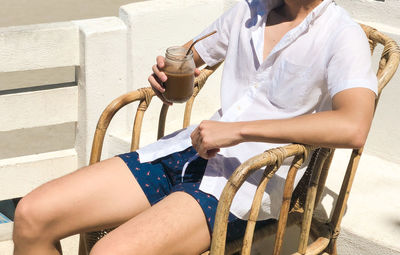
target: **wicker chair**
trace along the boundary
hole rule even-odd
[[[332,217],[326,222],[321,222],[313,217],[314,205],[319,202],[323,191],[331,162],[335,149],[321,148],[307,145],[293,144],[286,146],[269,150],[248,160],[236,169],[226,185],[220,198],[212,240],[211,249],[203,254],[233,254],[241,251],[241,254],[250,254],[253,242],[268,235],[276,234],[273,254],[280,254],[286,227],[297,223],[301,229],[297,254],[337,254],[336,247],[336,240],[340,231],[340,224],[345,211],[347,201],[356,171],[363,149],[353,149]],[[146,110],[155,94],[151,88],[143,88],[123,95],[113,101],[105,110],[99,120],[93,142],[90,164],[99,162],[105,133],[110,122],[115,113],[124,106],[135,101],[139,101],[134,123],[131,147],[132,151],[138,149],[143,117]],[[261,168],[265,168],[264,175],[256,191],[244,238],[229,243],[225,242],[229,209],[234,196],[236,192],[250,174]],[[269,180],[279,168],[284,158],[295,156],[287,176],[279,220],[255,231],[255,225],[259,210],[262,195]],[[379,85],[379,95],[375,102],[378,103],[379,97],[383,89],[395,73],[400,60],[400,49],[394,41],[371,27],[363,25],[362,26],[369,40],[372,54],[378,42],[384,46],[377,73]],[[215,71],[218,66],[204,68],[196,79],[194,93],[192,97],[186,104],[184,116],[183,127],[189,126],[192,107],[195,98],[205,83],[208,77]],[[80,242],[80,255],[86,255],[97,241],[111,230],[109,229],[101,231],[82,234]],[[299,167],[311,155],[310,162],[306,172],[293,192],[294,178]],[[164,136],[165,122],[168,109],[168,105],[163,105],[160,114],[158,132],[158,138]],[[310,235],[313,241],[309,242]]]

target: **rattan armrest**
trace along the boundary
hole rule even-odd
[[[92,164],[100,161],[101,152],[105,134],[108,127],[114,115],[122,108],[128,104],[136,101],[140,101],[139,105],[136,112],[135,120],[132,137],[131,151],[138,149],[139,145],[141,127],[143,116],[155,94],[151,87],[145,87],[125,94],[113,100],[106,108],[100,116],[96,129],[92,146],[92,151],[90,160],[90,164]],[[195,98],[204,85],[210,75],[219,67],[221,63],[219,63],[211,67],[207,66],[201,70],[200,75],[194,80],[194,89],[192,97],[187,101],[184,117],[184,127],[188,126],[190,122],[190,117],[193,103]],[[168,109],[168,105],[164,104],[161,110],[159,125],[158,138],[161,138],[164,134],[165,122]]]
[[[228,181],[220,197],[216,215],[216,220],[213,233],[213,237],[210,251],[213,254],[224,254],[225,250],[225,244],[228,218],[230,206],[237,191],[249,176],[255,171],[263,167],[267,167],[264,173],[265,178],[261,182],[257,190],[253,203],[252,210],[250,214],[248,226],[258,218],[258,212],[262,196],[268,181],[275,173],[285,159],[293,156],[295,157],[286,182],[284,198],[290,202],[292,190],[295,174],[300,166],[308,156],[311,150],[315,149],[317,147],[306,145],[292,144],[289,145],[269,150],[251,158],[239,166],[234,172]],[[246,230],[243,247],[247,246],[246,242],[251,241],[253,236],[250,226],[250,231]],[[286,226],[287,213],[283,222]],[[288,212],[289,205],[287,202],[287,210]],[[286,192],[286,190],[290,190],[290,192]],[[280,217],[282,220],[282,212]],[[245,237],[249,234],[248,238]]]
[[[92,147],[90,161],[90,165],[100,161],[101,154],[104,140],[104,137],[108,127],[113,117],[120,109],[129,104],[134,102],[139,101],[139,104],[135,119],[134,130],[133,132],[135,136],[139,137],[142,117],[137,116],[144,112],[150,104],[151,100],[155,94],[153,90],[149,87],[141,88],[137,90],[129,92],[120,96],[112,101],[105,109],[101,115],[97,124],[96,130],[94,135]],[[135,146],[133,143],[131,147]],[[137,122],[140,122],[139,126]]]

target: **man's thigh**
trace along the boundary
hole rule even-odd
[[[116,157],[82,168],[72,173],[49,182],[41,186],[30,193],[21,200],[19,206],[21,210],[30,211],[33,219],[46,226],[47,235],[59,239],[73,234],[100,229],[106,227],[111,227],[119,225],[125,222],[149,207],[150,205],[145,195],[127,166],[120,158]]]
[[[98,242],[93,249],[91,255],[114,254],[161,254],[165,255],[170,254],[199,254],[208,249],[210,244],[210,234],[204,214],[198,202],[189,194],[182,192],[174,192],[155,205],[136,216],[113,231]]]

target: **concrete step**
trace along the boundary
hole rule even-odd
[[[19,93],[0,96],[0,115],[2,119],[0,127],[0,131],[7,131],[33,127],[48,126],[57,124],[77,121],[78,105],[78,90],[77,86],[61,88],[39,91]]]
[[[76,122],[69,122],[61,124],[34,128],[26,128],[4,132],[0,132],[0,160],[8,158],[11,158],[29,155],[74,148],[75,144],[75,136]]]
[[[77,157],[75,149],[68,149],[59,151],[38,154],[19,157],[0,160],[0,170],[1,174],[0,183],[0,200],[4,200],[17,197],[22,197],[38,186],[48,181],[76,170],[77,166]]]

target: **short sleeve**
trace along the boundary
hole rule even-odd
[[[235,19],[244,8],[243,1],[239,1],[241,2],[236,3],[233,7],[220,16],[220,17],[193,39],[193,41],[213,31],[217,31],[217,33],[199,42],[194,46],[196,50],[200,56],[207,65],[212,66],[224,60],[227,52],[232,27],[235,23]]]
[[[331,49],[330,59],[327,66],[327,84],[329,93],[332,98],[337,93],[346,89],[361,87],[371,89],[377,96],[377,80],[376,76],[372,70],[370,50],[369,44],[365,34],[361,28],[356,24],[344,28],[339,33],[334,40]]]

